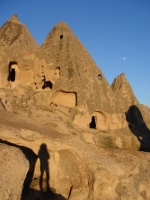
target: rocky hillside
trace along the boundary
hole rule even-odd
[[[149,200],[149,181],[148,177],[150,173],[149,166],[149,161],[150,157],[149,153],[136,151],[131,149],[121,149],[112,147],[110,148],[99,148],[96,143],[96,138],[94,139],[90,132],[79,135],[77,133],[71,134],[66,134],[57,132],[31,119],[22,115],[11,113],[7,111],[1,111],[0,119],[1,129],[0,139],[1,138],[1,143],[5,143],[23,150],[30,164],[28,175],[27,173],[22,199],[24,200],[37,198],[44,199],[45,194],[48,198],[63,199],[71,199],[75,200],[80,199],[123,199],[130,199],[143,198],[143,194]],[[107,146],[110,141],[109,136],[107,139]],[[45,176],[41,175],[43,169]],[[120,141],[118,136],[116,143]],[[19,169],[16,163],[15,168]],[[42,178],[42,183],[40,186],[40,181]],[[39,157],[36,159],[35,154]],[[44,168],[40,168],[41,165]]]
[[[66,23],[60,22],[50,31],[43,44],[39,47],[25,26],[18,19],[15,14],[0,28],[0,62],[1,66],[0,75],[0,152],[0,172],[1,176],[0,185],[0,198],[13,200],[17,199],[26,200],[40,199],[41,200],[49,199],[63,200],[67,199],[72,200],[109,200],[150,199],[150,195],[149,188],[150,182],[148,178],[150,174],[150,117],[149,113],[150,109],[144,105],[140,105],[131,87],[124,74],[119,75],[110,86],[101,70],[97,66],[87,51]]]
[[[37,61],[35,62],[35,66],[36,72],[40,72],[36,76],[45,76],[45,82],[51,81],[53,92],[58,91],[62,92],[58,95],[63,95],[63,91],[68,97],[66,98],[71,100],[67,103],[65,99],[58,103],[55,96],[49,97],[49,103],[54,103],[64,105],[68,107],[72,107],[77,106],[82,107],[90,112],[91,114],[95,111],[113,112],[117,110],[116,102],[112,91],[101,70],[97,67],[95,63],[87,51],[81,43],[73,33],[69,26],[61,21],[52,29],[41,46],[37,55]],[[37,79],[36,85],[39,89],[40,86]],[[41,83],[41,87],[43,86]]]

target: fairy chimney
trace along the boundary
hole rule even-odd
[[[30,84],[34,81],[33,78],[34,60],[35,54],[38,48],[38,45],[33,38],[25,25],[20,22],[16,14],[14,14],[0,29],[0,52],[1,50],[0,59],[0,63],[1,67],[0,72],[0,88],[13,88],[19,84]]]
[[[130,106],[134,105],[139,104],[139,103],[136,97],[135,96],[133,91],[129,83],[126,78],[124,73],[123,73],[119,75],[114,79],[114,80],[111,86],[113,91],[114,91],[117,97],[118,103],[120,106],[122,110],[123,111],[127,111]]]
[[[111,86],[116,96],[118,101],[118,105],[120,106],[123,113],[128,113],[129,116],[130,114],[130,112],[129,112],[132,108],[136,107],[136,110],[140,109],[138,110],[140,111],[144,121],[148,127],[150,127],[149,116],[148,117],[147,112],[144,108],[138,101],[134,93],[130,84],[126,78],[124,73],[118,75],[114,80]],[[130,119],[130,116],[129,117]]]
[[[60,21],[49,33],[41,47],[40,47],[36,57],[34,66],[35,72],[35,84],[37,90],[49,91],[49,95],[47,99],[48,104],[62,105],[71,108],[76,108],[81,113],[74,116],[74,122],[78,124],[89,126],[94,126],[99,129],[107,129],[111,128],[122,127],[122,115],[116,99],[115,95],[101,70],[97,66],[86,49],[85,48],[74,34],[67,24]]]

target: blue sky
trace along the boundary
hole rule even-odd
[[[60,21],[66,22],[70,26],[74,33],[90,53],[96,63],[101,69],[110,85],[114,78],[121,73],[125,73],[127,79],[131,85],[134,92],[140,103],[147,104],[150,108],[150,0],[0,0],[0,27],[15,13],[17,14],[20,21],[25,24],[37,42],[41,45],[47,35],[53,27],[56,24]]]

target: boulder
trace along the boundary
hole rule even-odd
[[[23,186],[24,181],[29,168],[29,164],[25,156],[22,151],[18,148],[5,144],[0,142],[0,177],[1,175],[0,182],[0,199],[7,200],[5,199],[14,200],[19,200],[21,196],[22,192]]]

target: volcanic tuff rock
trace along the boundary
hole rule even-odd
[[[119,149],[115,148],[98,148],[94,143],[83,141],[80,136],[69,134],[68,135],[59,133],[38,123],[30,118],[5,111],[0,111],[0,126],[1,128],[0,137],[4,141],[11,142],[11,145],[23,147],[27,146],[30,151],[25,152],[28,159],[30,164],[30,170],[27,175],[29,189],[24,191],[22,200],[30,200],[38,198],[44,200],[44,198],[40,192],[40,184],[41,170],[40,166],[46,164],[45,170],[47,169],[49,173],[47,177],[45,172],[43,177],[43,181],[48,179],[50,188],[57,193],[57,194],[53,194],[60,199],[65,199],[76,200],[80,199],[87,200],[99,199],[106,200],[112,200],[145,199],[150,200],[150,194],[149,189],[150,181],[148,178],[150,174],[150,157],[149,153],[132,150]],[[29,161],[34,161],[31,148],[37,156],[38,154],[38,158],[33,164]],[[46,182],[44,182],[43,188],[47,187]],[[14,169],[18,169],[17,164]],[[63,195],[64,198],[58,194],[58,193]]]
[[[0,28],[0,129],[0,143],[9,145],[12,148],[17,148],[24,153],[29,162],[29,169],[25,180],[22,200],[30,200],[38,198],[42,200],[52,195],[54,199],[64,200],[66,198],[72,200],[83,199],[100,200],[108,200],[150,199],[149,186],[150,184],[147,178],[150,174],[149,153],[141,152],[137,152],[138,149],[150,152],[150,120],[146,113],[147,109],[140,105],[134,94],[130,85],[126,79],[124,74],[119,75],[110,86],[101,71],[97,66],[87,51],[73,33],[67,24],[60,22],[53,28],[39,49],[37,44],[32,37],[27,29],[18,19],[16,14]],[[41,178],[43,172],[41,166],[44,164],[45,173],[42,181]],[[43,189],[46,193],[47,197],[42,194]],[[18,164],[15,169],[19,169]]]
[[[148,127],[150,130],[150,109],[147,105],[143,104],[141,104],[141,110],[143,110],[142,112],[142,116],[144,113],[145,115],[144,121],[145,120]]]
[[[7,200],[5,199],[14,200],[19,200],[22,192],[23,183],[29,168],[29,164],[23,153],[17,148],[4,144],[1,143],[1,139],[0,142],[0,199]]]
[[[113,91],[114,91],[118,100],[118,104],[119,104],[122,110],[122,112],[127,113],[130,108],[131,107],[135,105],[139,110],[142,114],[144,121],[150,129],[150,121],[149,108],[145,106],[140,104],[135,96],[133,91],[129,83],[125,77],[125,74],[123,73],[115,78],[111,86]]]
[[[18,20],[17,15],[13,15],[0,29],[0,52],[1,50],[0,59],[0,87],[3,88],[13,88],[19,84],[30,84],[34,81],[33,77],[34,67],[34,60],[35,54],[38,48],[38,45],[34,39],[29,32],[25,25],[24,25]]]
[[[128,108],[133,105],[139,104],[138,100],[137,100],[129,83],[125,77],[125,74],[124,73],[120,75],[115,78],[111,86],[113,91],[114,91],[117,97],[118,101],[119,104],[122,110],[122,111],[127,112]]]
[[[104,107],[104,111],[107,112],[107,111],[112,112],[117,109],[115,104],[115,100],[113,98],[112,100],[107,97],[109,92],[111,96],[111,90],[104,76],[100,70],[96,65],[87,51],[73,33],[66,23],[60,22],[53,28],[49,34],[40,48],[37,55],[37,59],[38,65],[35,61],[35,71],[41,73],[43,67],[43,75],[45,75],[45,82],[50,81],[52,84],[53,91],[61,91],[71,96],[70,94],[74,94],[74,101],[72,101],[72,105],[67,107],[72,107],[77,106],[82,107],[86,109],[92,113],[101,109]],[[100,75],[100,78],[97,76]]]
[[[37,54],[35,61],[35,81],[37,89],[49,90],[49,93],[47,97],[47,104],[53,104],[57,106],[62,105],[72,109],[76,107],[76,114],[73,118],[73,123],[79,124],[84,127],[88,127],[93,115],[97,121],[97,129],[113,129],[117,127],[120,128],[125,127],[125,118],[118,104],[114,94],[111,88],[100,69],[98,68],[93,60],[87,51],[73,33],[67,24],[60,22],[53,28],[46,38],[44,42],[40,48]],[[80,123],[82,119],[82,124]],[[114,124],[114,127],[111,125]]]

